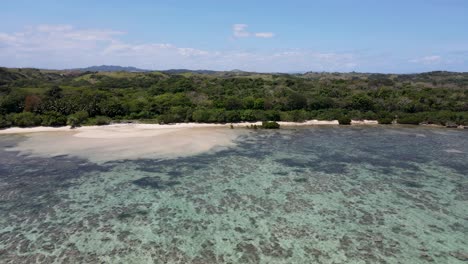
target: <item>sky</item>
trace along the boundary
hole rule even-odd
[[[66,69],[99,65],[133,66],[153,70],[178,69],[239,70],[263,72],[303,72],[307,71],[409,73],[439,70],[468,72],[468,1],[464,0],[294,0],[287,1],[241,0],[232,1],[214,0],[181,1],[173,0],[126,0],[99,1],[93,0],[1,0],[0,15],[0,66],[11,67],[31,67],[53,69]]]

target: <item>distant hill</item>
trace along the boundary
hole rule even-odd
[[[80,71],[84,72],[88,71],[95,72],[149,72],[152,70],[147,70],[129,66],[130,67],[126,67],[114,65],[103,65],[99,66],[92,66],[84,68],[72,69],[74,71]],[[203,74],[207,74],[207,75],[220,73],[220,71],[204,70],[199,70],[179,69],[168,69],[170,70],[166,70],[160,71],[167,74],[182,74],[186,73]]]
[[[161,71],[168,74],[182,74],[186,73],[203,74],[207,74],[207,75],[220,73],[220,71],[204,70],[198,70],[180,69],[169,69],[171,70],[167,70]]]
[[[127,72],[148,72],[149,70],[140,69],[135,67],[126,67],[111,65],[103,65],[99,66],[93,66],[84,68],[74,69],[72,70],[84,71],[103,72],[122,72],[120,71]]]

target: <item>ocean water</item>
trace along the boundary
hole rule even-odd
[[[0,135],[0,263],[430,263],[464,263],[462,254],[468,254],[468,131],[413,127],[337,127],[285,128],[277,131],[252,131],[237,138],[235,147],[176,159],[148,159],[113,161],[102,164],[95,164],[85,159],[65,155],[52,158],[23,155],[7,150],[25,139],[18,135]]]

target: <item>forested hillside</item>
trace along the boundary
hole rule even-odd
[[[230,72],[194,72],[182,70],[159,72],[102,72],[60,71],[0,68],[0,127],[45,125],[52,126],[90,124],[105,124],[113,120],[140,120],[144,122],[172,123],[177,122],[230,122],[267,120],[278,121],[301,121],[311,119],[331,120],[345,117],[355,119],[377,119],[382,123],[391,123],[396,117],[399,123],[416,124],[423,122],[441,124],[468,124],[468,73],[435,72],[409,75],[345,73],[265,74],[236,71]]]

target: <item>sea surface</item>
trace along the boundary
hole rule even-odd
[[[0,263],[431,263],[464,263],[463,254],[468,254],[468,131],[417,127],[342,127],[334,126],[251,131],[237,138],[235,147],[176,159],[142,159],[130,161],[120,160],[97,164],[67,155],[50,158],[24,155],[8,150],[26,138],[20,135],[0,135]]]

